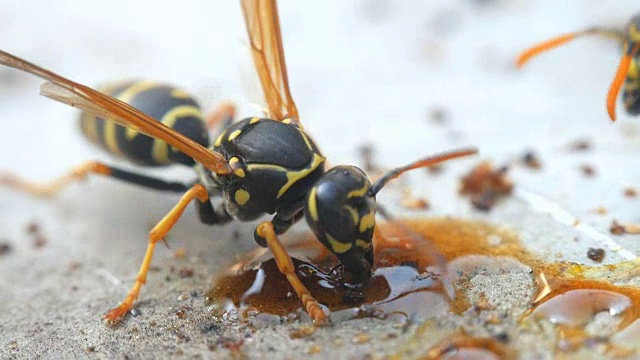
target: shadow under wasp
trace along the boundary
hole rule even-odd
[[[233,123],[234,107],[225,103],[206,122],[191,95],[173,87],[141,82],[115,85],[100,92],[0,50],[0,63],[40,77],[48,81],[41,86],[41,94],[52,99],[82,109],[81,124],[84,134],[110,152],[143,166],[180,164],[193,167],[198,178],[190,184],[168,182],[94,161],[87,162],[48,184],[31,183],[9,173],[0,179],[0,184],[37,195],[52,195],[69,184],[90,174],[99,174],[156,190],[184,192],[180,200],[150,232],[148,246],[134,284],[122,302],[104,316],[109,325],[120,321],[132,308],[146,279],[156,244],[166,236],[192,200],[196,204],[200,220],[207,224],[221,224],[235,219],[242,221],[254,220],[265,214],[275,214],[271,220],[260,223],[253,234],[259,246],[269,247],[280,270],[286,277],[314,322],[321,324],[327,322],[327,313],[298,278],[291,259],[278,237],[304,216],[315,235],[340,261],[348,278],[356,284],[364,284],[371,277],[374,255],[372,243],[375,232],[376,195],[389,181],[407,171],[436,164],[443,161],[477,153],[476,149],[464,149],[427,157],[387,172],[373,183],[362,170],[354,166],[338,166],[325,170],[325,159],[312,139],[302,128],[297,109],[290,92],[275,0],[241,0],[252,55],[267,104],[268,118],[252,117]],[[209,141],[208,128],[222,121],[229,122],[213,142]],[[213,206],[211,197],[222,197],[222,205]]]
[[[560,46],[580,37],[591,35],[598,35],[617,40],[622,46],[623,54],[613,80],[609,88],[606,101],[607,111],[611,120],[616,121],[616,101],[621,88],[623,89],[623,104],[627,113],[634,115],[640,115],[640,60],[639,56],[640,44],[640,13],[631,18],[624,31],[612,28],[598,27],[593,27],[580,31],[564,34],[530,47],[519,55],[516,61],[517,67],[522,67],[532,58],[543,52]]]

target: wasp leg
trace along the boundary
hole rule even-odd
[[[293,263],[289,255],[277,236],[272,223],[267,221],[258,225],[256,232],[259,236],[265,239],[273,255],[279,270],[287,279],[295,291],[302,302],[307,312],[316,324],[320,325],[327,323],[328,319],[322,308],[316,299],[311,294],[308,289],[304,286],[296,274]]]
[[[216,109],[212,113],[208,115],[206,122],[206,126],[210,130],[217,127],[223,129],[231,125],[235,117],[235,113],[236,109],[234,104],[229,101],[225,101],[218,105]]]
[[[85,179],[89,173],[104,175],[149,188],[159,190],[177,192],[184,192],[190,188],[182,183],[173,182],[169,182],[137,174],[100,163],[101,162],[90,161],[74,168],[65,174],[49,183],[41,184],[32,182],[22,179],[15,175],[10,173],[0,174],[0,186],[5,186],[40,197],[49,197],[53,196],[70,184]]]
[[[148,270],[152,259],[155,246],[158,241],[163,240],[165,236],[175,224],[180,217],[187,206],[192,200],[196,199],[201,202],[205,202],[209,201],[209,195],[205,187],[199,184],[195,184],[192,188],[188,190],[170,212],[160,221],[156,225],[149,233],[149,243],[134,284],[125,298],[117,307],[112,309],[105,315],[105,319],[108,325],[113,325],[123,318],[132,307],[134,301],[138,298],[141,287],[145,284]]]

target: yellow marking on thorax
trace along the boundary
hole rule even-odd
[[[375,225],[375,211],[372,210],[366,215],[361,218],[361,220],[359,228],[360,233],[363,233],[369,229],[374,227]]]
[[[250,193],[245,190],[241,189],[240,189],[235,192],[234,197],[235,201],[238,205],[242,206],[248,202],[250,198]]]
[[[214,143],[214,147],[218,147],[222,145],[221,144],[225,135],[226,135],[226,130],[224,130],[217,138]]]
[[[238,137],[241,134],[242,130],[238,129],[229,134],[228,139],[228,141],[231,141]]]
[[[171,92],[171,96],[175,98],[182,99],[191,99],[191,95],[187,92],[181,89],[173,89]]]
[[[257,117],[253,117],[249,122],[249,124],[254,124],[261,120],[261,118]]]
[[[365,249],[367,249],[371,247],[371,243],[370,241],[366,241],[359,239],[357,239],[356,242],[356,246]]]
[[[190,105],[176,106],[168,112],[162,117],[161,122],[165,125],[171,128],[175,125],[175,123],[179,118],[188,117],[197,117],[201,116],[200,108]],[[162,140],[154,139],[152,151],[152,156],[156,163],[165,164],[169,162],[168,156],[169,154],[169,145]]]
[[[294,184],[299,180],[305,177],[317,169],[326,159],[325,157],[321,156],[314,152],[314,156],[311,165],[307,168],[297,171],[291,171],[281,166],[270,164],[248,164],[247,167],[250,171],[256,169],[269,169],[271,170],[285,172],[287,179],[287,181],[280,189],[277,196],[278,199]]]
[[[317,207],[317,197],[316,199],[317,192],[317,188],[313,187],[310,192],[309,195],[307,207],[308,207],[310,216],[314,222],[317,222],[319,219]]]
[[[331,235],[327,233],[325,234],[334,253],[342,254],[350,250],[353,244],[351,243],[344,243],[340,242],[331,236]]]

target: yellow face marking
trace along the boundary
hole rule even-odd
[[[182,99],[190,99],[191,97],[189,93],[181,89],[173,89],[171,92],[171,96],[175,98]]]
[[[309,213],[313,221],[316,222],[319,220],[318,212],[317,207],[317,201],[316,197],[317,193],[317,188],[313,187],[310,192],[309,194],[309,198],[307,206],[309,210]]]
[[[220,146],[223,139],[226,134],[226,130],[225,130],[218,136],[214,143],[214,147],[218,147]]]
[[[194,117],[201,116],[201,113],[199,109],[191,105],[176,106],[168,112],[162,117],[161,122],[168,127],[173,127],[178,119],[184,117]],[[169,162],[168,155],[170,146],[165,142],[160,140],[154,139],[152,151],[152,156],[155,161],[160,164],[165,164]]]
[[[322,164],[323,164],[326,158],[315,153],[311,165],[308,167],[298,171],[289,171],[285,168],[280,166],[269,164],[251,164],[247,165],[248,170],[261,169],[267,169],[284,172],[286,173],[287,181],[280,189],[277,196],[278,199],[292,186],[299,180],[305,177],[314,171]]]
[[[357,211],[357,210],[350,206],[346,205],[344,207],[349,213],[351,217],[354,224],[358,224],[359,220],[359,215]]]
[[[228,137],[228,141],[231,141],[238,137],[241,133],[242,131],[238,129],[238,130],[233,131]]]
[[[260,118],[259,117],[256,117],[252,118],[249,122],[249,124],[254,124],[258,122],[259,120],[260,122]]]
[[[375,212],[372,210],[366,215],[361,218],[361,220],[359,228],[359,232],[362,233],[375,226]]]
[[[370,248],[372,243],[370,241],[366,241],[359,239],[357,239],[356,242],[356,246],[363,249],[367,249]]]
[[[246,190],[240,189],[235,192],[234,197],[235,201],[238,205],[242,206],[247,203],[250,198],[250,194]]]
[[[347,198],[358,197],[363,197],[369,189],[369,186],[366,182],[365,185],[360,189],[351,191],[347,194]]]
[[[350,250],[353,244],[351,243],[343,243],[338,241],[330,235],[328,233],[326,234],[325,234],[334,253],[341,254],[346,252]]]

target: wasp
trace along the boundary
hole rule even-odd
[[[543,52],[560,46],[580,37],[594,35],[602,36],[616,40],[621,44],[623,53],[618,67],[608,91],[606,102],[607,112],[612,121],[616,121],[616,101],[621,88],[623,89],[623,104],[626,112],[632,115],[640,115],[640,58],[639,54],[640,44],[640,14],[636,14],[629,22],[624,31],[616,29],[600,27],[593,27],[580,31],[564,34],[538,44],[522,52],[517,58],[516,65],[521,68],[532,58]]]
[[[292,260],[278,237],[303,217],[319,241],[340,260],[346,274],[356,283],[363,284],[371,277],[374,256],[372,243],[375,232],[376,195],[389,181],[407,171],[432,165],[446,160],[475,154],[477,150],[472,148],[459,150],[424,158],[391,170],[373,183],[362,170],[354,166],[338,166],[325,170],[326,160],[311,137],[302,129],[297,108],[290,92],[276,4],[275,0],[241,0],[252,55],[266,101],[268,118],[252,117],[233,123],[229,119],[234,113],[232,106],[223,106],[206,122],[192,97],[175,87],[144,82],[115,85],[101,92],[63,77],[4,51],[0,51],[0,63],[40,77],[47,81],[41,87],[41,94],[52,99],[82,109],[81,122],[84,134],[110,152],[140,165],[151,166],[178,164],[193,167],[197,179],[191,184],[171,183],[94,161],[82,165],[49,184],[35,184],[13,176],[5,177],[4,183],[17,189],[36,194],[53,194],[65,186],[90,174],[99,174],[156,190],[184,192],[177,204],[149,232],[148,246],[135,281],[125,298],[104,316],[107,325],[117,323],[131,310],[146,280],[156,244],[164,238],[178,220],[189,203],[195,202],[200,220],[207,224],[222,224],[232,220],[247,221],[272,213],[271,220],[261,222],[254,231],[255,241],[261,246],[270,248],[279,269],[289,282],[314,322],[320,324],[329,321],[325,310],[298,278]],[[222,120],[230,121],[212,142],[208,139],[207,126]],[[221,198],[221,205],[214,207],[211,198]]]

